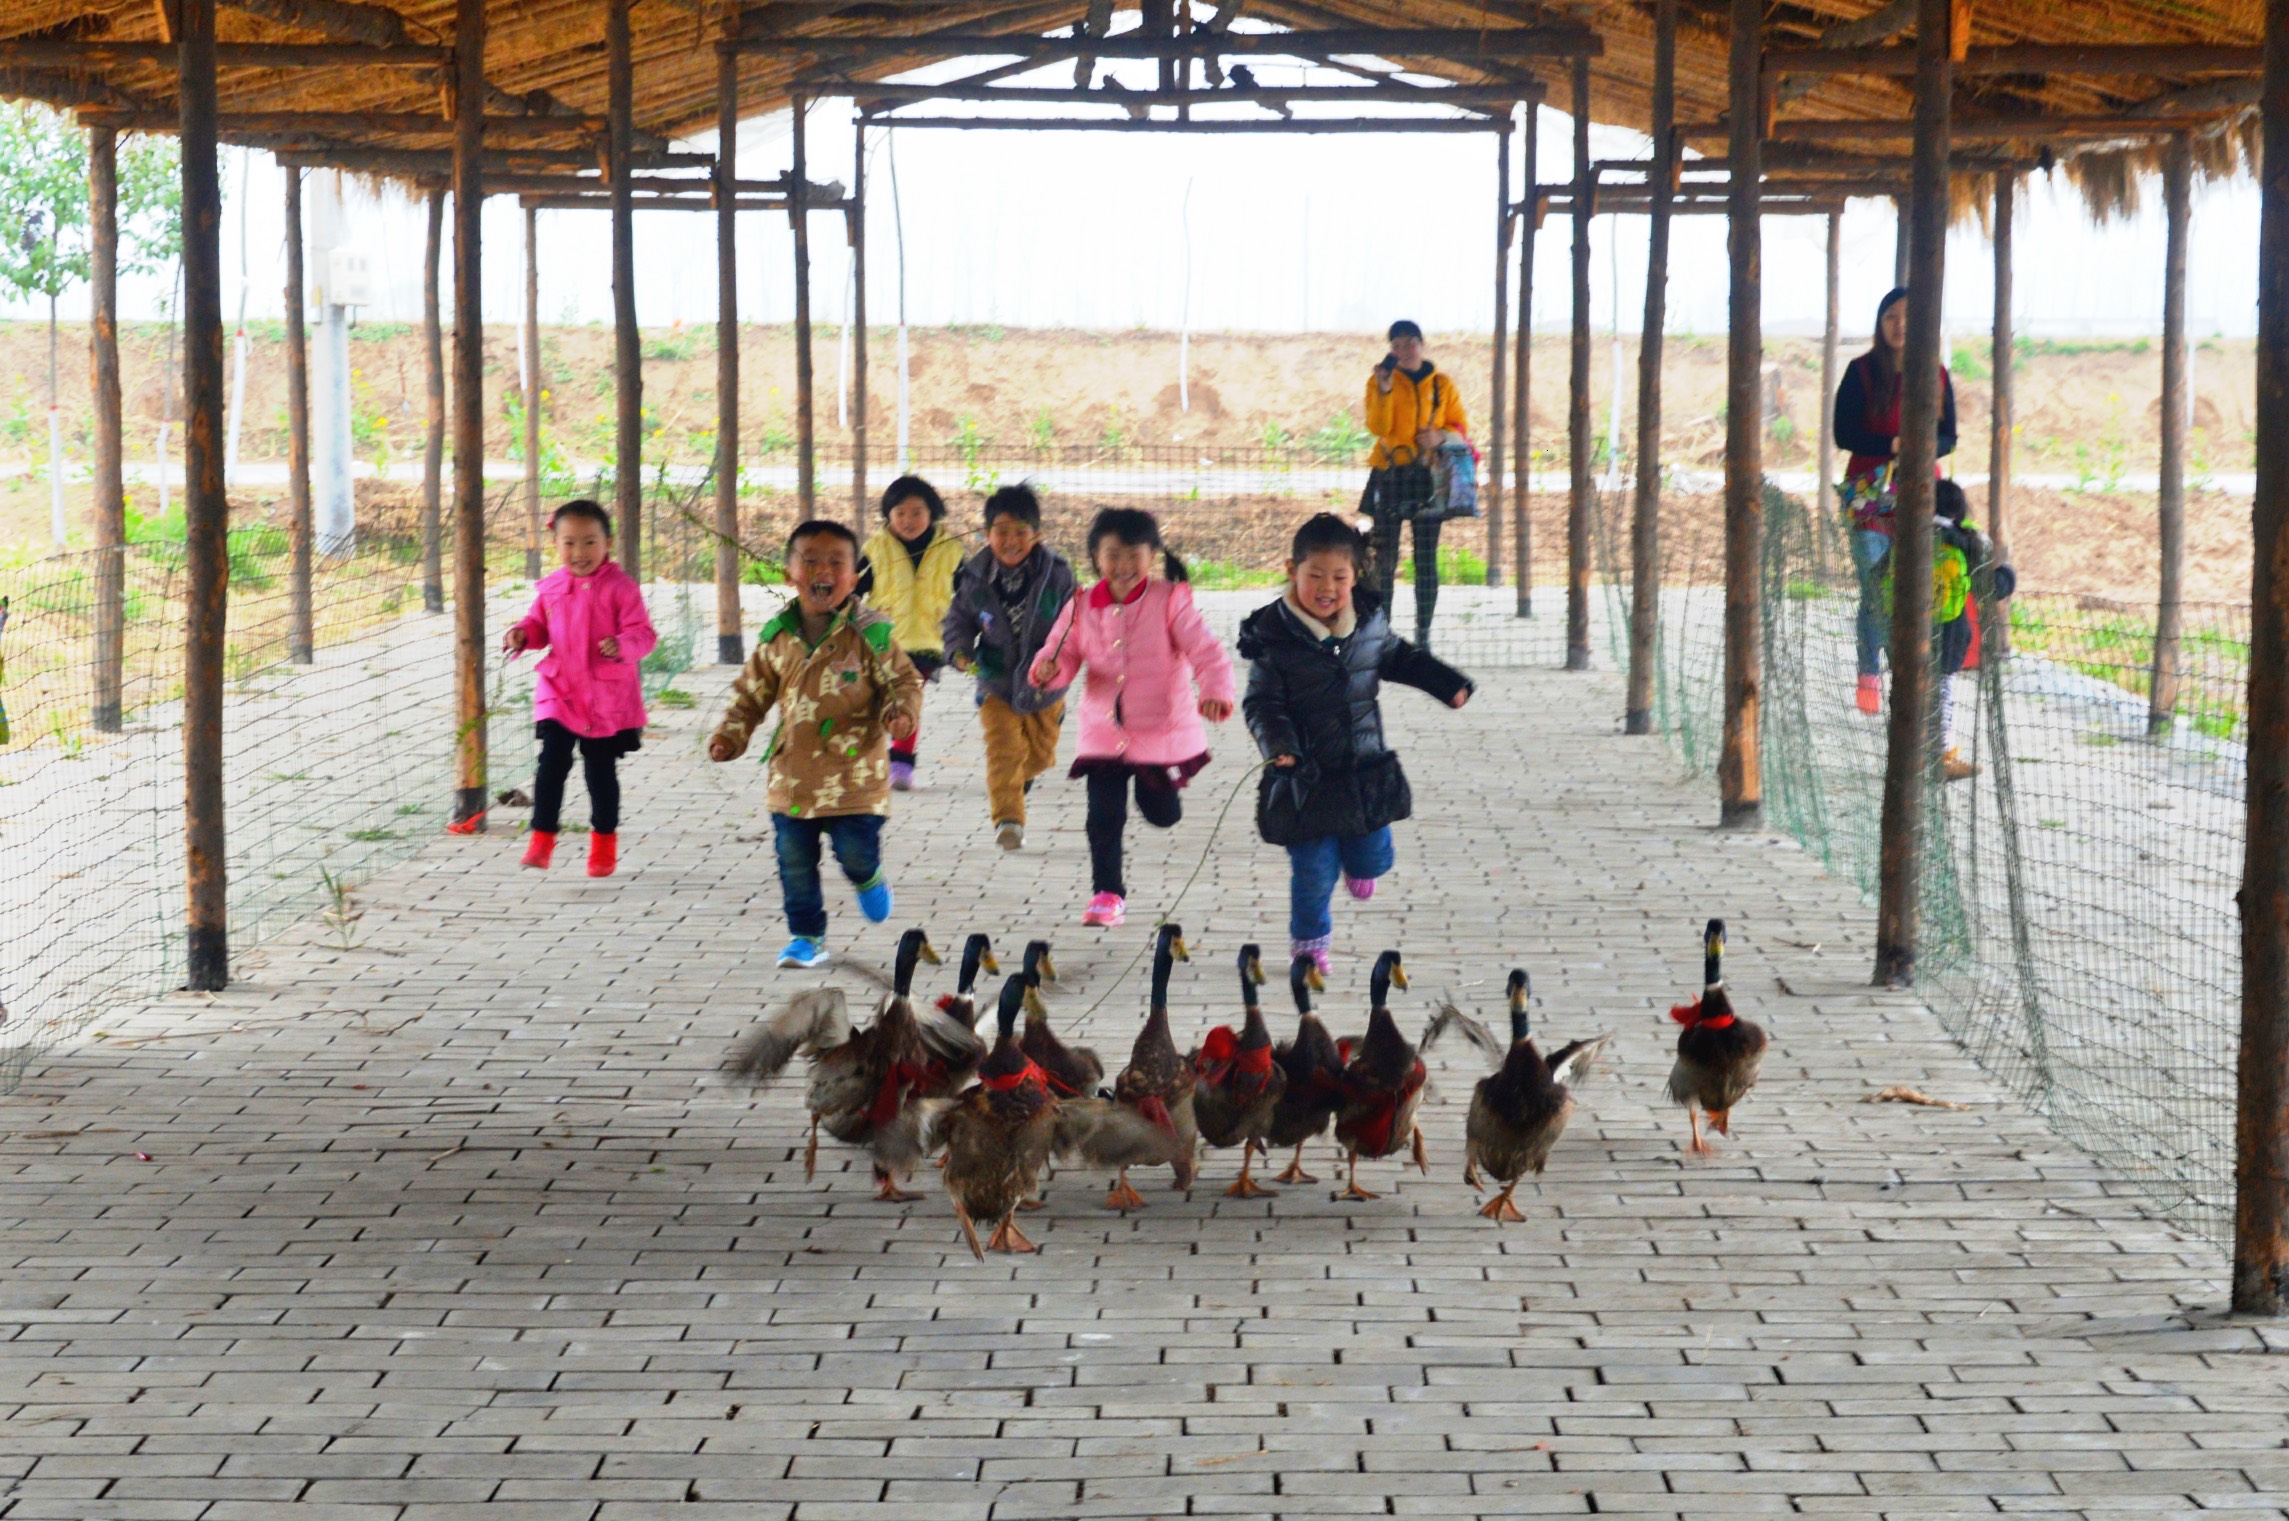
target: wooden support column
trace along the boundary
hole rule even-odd
[[[744,659],[739,547],[740,371],[737,276],[736,203],[738,108],[738,55],[735,49],[739,9],[734,5],[726,16],[726,38],[718,51],[717,100],[716,231],[718,269],[716,494],[714,571],[719,664],[741,665]]]
[[[117,336],[117,270],[118,224],[117,133],[100,126],[89,129],[90,209],[91,386],[94,406],[94,453],[92,468],[91,540],[95,548],[91,723],[98,732],[119,733],[123,720],[125,542],[122,391]]]
[[[1520,272],[1513,416],[1514,447],[1512,524],[1516,591],[1514,609],[1516,618],[1532,617],[1533,571],[1531,500],[1530,394],[1532,305],[1534,249],[1541,216],[1538,189],[1538,124],[1539,100],[1527,104],[1524,144],[1525,196],[1519,211]]]
[[[1908,315],[1897,454],[1889,731],[1880,828],[1876,984],[1903,987],[1913,983],[1919,933],[1922,832],[1939,756],[1933,721],[1931,616],[1934,490],[1942,384],[1941,321],[1949,192],[1948,182],[1951,0],[1919,0]]]
[[[1816,511],[1825,512],[1831,500],[1829,494],[1837,483],[1836,448],[1833,421],[1834,396],[1839,383],[1841,239],[1841,210],[1831,210],[1826,217],[1826,297],[1821,366],[1821,396],[1816,493]]]
[[[1507,392],[1509,267],[1513,221],[1511,213],[1511,130],[1507,122],[1497,136],[1497,235],[1494,300],[1494,326],[1491,355],[1491,392],[1487,411],[1489,435],[1487,479],[1489,488],[1486,514],[1487,554],[1486,585],[1495,586],[1501,582],[1503,549],[1505,433]]]
[[[633,74],[629,0],[605,0],[608,86],[606,175],[609,181],[611,254],[615,325],[614,372],[617,406],[614,472],[616,516],[619,524],[617,552],[624,570],[640,584],[643,578],[642,386],[641,353],[634,288],[631,159],[633,148]]]
[[[1594,214],[1594,182],[1589,148],[1590,60],[1585,56],[1574,59],[1572,104],[1574,153],[1569,416],[1570,493],[1569,498],[1566,670],[1588,670],[1590,661],[1589,625],[1591,513],[1596,502],[1591,469],[1590,334],[1590,229]]]
[[[486,34],[486,0],[456,0],[452,193],[455,308],[452,363],[455,508],[456,781],[451,827],[468,834],[485,828],[488,751],[486,696],[483,346],[481,260],[483,54]]]
[[[867,419],[866,261],[865,256],[866,126],[860,122],[855,129],[857,141],[852,186],[846,224],[853,263],[853,311],[846,316],[854,327],[851,384],[851,439],[853,482],[853,527],[864,537],[868,503],[867,456]]]
[[[1729,183],[1728,208],[1730,273],[1725,481],[1725,605],[1724,710],[1718,767],[1722,828],[1761,827],[1761,710],[1762,642],[1760,586],[1763,516],[1762,496],[1760,134],[1761,45],[1759,0],[1731,0]]]
[[[1651,119],[1653,159],[1649,175],[1648,264],[1639,356],[1639,408],[1631,538],[1632,585],[1628,675],[1625,702],[1625,734],[1642,735],[1653,733],[1653,697],[1659,623],[1660,574],[1659,517],[1661,482],[1662,376],[1671,203],[1676,175],[1678,147],[1674,129],[1675,61],[1678,0],[1657,0]]]
[[[795,343],[798,467],[798,512],[803,519],[810,519],[816,512],[816,471],[813,401],[813,366],[807,202],[809,189],[805,123],[808,101],[798,94],[792,98],[792,164],[789,208],[794,244]]]
[[[311,430],[302,190],[303,169],[285,165],[285,283],[283,294],[289,436],[289,496],[290,604],[289,659],[294,664],[314,663],[313,512],[311,477]]]
[[[539,299],[537,209],[524,207],[524,375],[523,482],[526,513],[526,579],[537,582],[543,574],[543,519],[540,480],[540,419],[543,389],[539,327]]]
[[[423,277],[423,339],[426,418],[421,526],[424,611],[434,614],[444,611],[442,528],[443,465],[446,405],[440,284],[446,188],[434,184],[427,195],[427,225]]]
[[[184,703],[187,988],[194,991],[220,991],[229,981],[223,722],[228,577],[227,502],[223,472],[225,390],[219,230],[221,198],[217,157],[216,0],[178,0],[177,19],[184,339],[187,606],[184,654]]]
[[[2013,320],[2014,228],[2017,175],[2014,170],[1997,173],[1993,217],[1993,303],[1991,337],[1991,405],[1989,479],[1987,522],[1998,563],[2010,563],[2009,505],[2013,444],[2013,391],[2014,341]],[[1998,615],[1983,625],[1994,630],[1986,647],[1998,658],[2009,652],[2009,621],[2006,610],[1997,609]]]
[[[2171,728],[2181,680],[2182,603],[2185,536],[2185,465],[2188,419],[2185,291],[2192,157],[2190,139],[2182,133],[2169,139],[2162,167],[2166,222],[2158,496],[2159,587],[2157,624],[2150,683],[2148,732],[2161,735]]]
[[[1912,211],[1910,197],[1893,196],[1892,200],[1895,208],[1895,259],[1893,284],[1897,287],[1904,287],[1910,284]]]

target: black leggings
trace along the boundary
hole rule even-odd
[[[1424,504],[1399,500],[1396,492],[1390,489],[1390,472],[1374,472],[1366,495],[1368,512],[1374,526],[1370,543],[1370,582],[1386,609],[1390,609],[1400,556],[1400,531],[1402,523],[1411,521],[1414,560],[1413,579],[1417,644],[1427,647],[1439,590],[1437,551],[1442,519],[1424,516],[1405,516]]]
[[[1086,833],[1092,857],[1093,892],[1127,896],[1122,874],[1123,846],[1131,772],[1110,767],[1088,773]],[[1149,774],[1136,774],[1136,806],[1147,824],[1164,829],[1174,826],[1182,816],[1181,794],[1166,780]]]
[[[540,747],[534,790],[532,829],[540,833],[555,833],[559,830],[565,787],[576,746],[580,754],[591,805],[591,829],[598,834],[616,834],[620,811],[620,790],[616,770],[618,757],[627,747],[623,736],[616,735],[593,739],[579,736],[552,718],[536,724]]]

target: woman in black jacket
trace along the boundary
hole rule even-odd
[[[1287,847],[1291,861],[1291,957],[1308,954],[1325,971],[1332,930],[1329,902],[1339,874],[1353,897],[1364,901],[1395,861],[1390,824],[1411,814],[1411,795],[1397,756],[1384,744],[1378,690],[1386,678],[1424,691],[1458,709],[1475,689],[1468,678],[1395,635],[1377,598],[1357,585],[1366,545],[1357,531],[1339,517],[1322,513],[1302,524],[1292,543],[1288,589],[1281,599],[1258,610],[1241,625],[1238,651],[1251,665],[1242,711],[1268,765],[1259,782],[1258,824],[1265,841]]]

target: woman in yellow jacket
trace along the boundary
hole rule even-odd
[[[938,491],[920,476],[906,475],[893,481],[880,499],[885,525],[868,539],[862,549],[867,566],[859,593],[874,607],[893,618],[893,639],[926,680],[933,680],[944,664],[941,625],[952,600],[954,578],[965,557],[961,540],[941,528],[947,510]],[[903,740],[894,740],[890,750],[890,782],[894,791],[912,790],[919,722]]]
[[[1415,321],[1395,321],[1388,330],[1389,351],[1366,382],[1364,410],[1367,430],[1376,436],[1363,506],[1374,524],[1370,561],[1373,584],[1387,610],[1390,606],[1399,555],[1399,524],[1413,522],[1416,643],[1426,649],[1438,592],[1437,551],[1441,518],[1423,511],[1433,498],[1432,457],[1444,443],[1466,442],[1467,418],[1454,382],[1425,358],[1423,334]]]

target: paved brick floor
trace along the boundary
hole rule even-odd
[[[1188,1201],[1148,1178],[1145,1212],[1103,1214],[1093,1179],[1054,1185],[1038,1259],[970,1261],[942,1199],[885,1207],[842,1153],[803,1180],[798,1093],[728,1091],[707,1081],[727,1043],[788,987],[757,771],[692,760],[719,683],[695,678],[701,710],[670,714],[630,769],[626,876],[518,873],[510,840],[443,841],[364,892],[350,949],[313,924],[271,943],[230,994],[123,1011],[0,1103],[0,1517],[258,1518],[539,1521],[1248,1516],[2289,1515],[2289,1333],[2221,1320],[2218,1255],[2140,1216],[2130,1194],[2001,1098],[1912,1000],[1866,990],[1868,913],[1791,847],[1713,834],[1711,797],[1650,743],[1615,737],[1612,677],[1500,672],[1461,716],[1393,695],[1423,818],[1401,829],[1401,866],[1372,904],[1342,907],[1333,1025],[1362,1023],[1366,957],[1398,944],[1417,978],[1409,1022],[1442,990],[1491,1010],[1509,964],[1532,968],[1547,1033],[1620,1032],[1520,1226],[1479,1221],[1458,1173],[1471,1058],[1440,1053],[1428,1179],[1375,1167],[1380,1203],[1337,1205],[1324,1185],[1241,1206],[1222,1199],[1223,1157]],[[961,694],[941,689],[930,704],[924,791],[903,802],[889,837],[902,903],[893,926],[861,931],[837,888],[837,945],[879,964],[898,925],[1055,937],[1065,977],[1053,1005],[1103,1047],[1125,1050],[1144,987],[1122,973],[1207,846],[1246,741],[1227,730],[1178,830],[1136,840],[1131,928],[1110,934],[1073,928],[1085,878],[1077,785],[1045,782],[1028,852],[993,851]],[[1697,981],[1699,923],[1731,921],[1735,995],[1775,1036],[1764,1080],[1719,1161],[1681,1164],[1682,1118],[1659,1102],[1672,1001]],[[1243,795],[1178,910],[1200,959],[1177,978],[1180,1034],[1233,1011],[1230,958],[1242,939],[1283,940],[1284,863],[1254,841]],[[1963,1112],[1861,1102],[1898,1082],[1973,1106]]]

